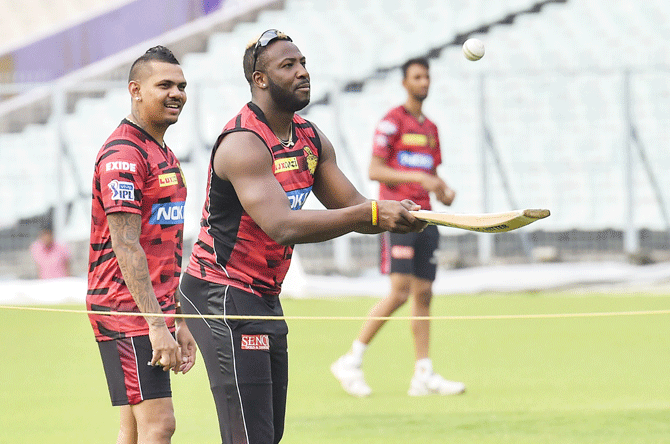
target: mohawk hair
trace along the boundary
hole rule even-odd
[[[178,61],[172,52],[166,47],[159,45],[149,49],[131,65],[129,76],[129,82],[137,79],[139,68],[143,65],[151,61],[157,61],[179,65]]]

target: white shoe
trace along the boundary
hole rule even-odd
[[[461,382],[447,380],[438,374],[433,373],[427,376],[420,376],[415,374],[412,379],[408,393],[409,396],[424,396],[432,394],[447,395],[453,395],[465,393],[465,385]]]
[[[355,364],[352,356],[346,354],[341,357],[331,365],[331,372],[340,383],[343,389],[350,395],[358,397],[365,397],[370,395],[372,391],[365,381],[364,378],[363,372],[359,366]]]

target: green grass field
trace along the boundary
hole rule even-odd
[[[413,353],[408,320],[389,321],[369,349],[363,366],[374,395],[364,400],[346,396],[329,372],[330,363],[346,351],[361,326],[359,321],[293,320],[289,322],[290,375],[288,408],[284,443],[359,443],[383,444],[427,443],[670,443],[670,315],[645,315],[637,316],[433,321],[431,350],[435,368],[447,378],[464,381],[468,388],[464,396],[411,398],[406,395],[413,364]],[[85,315],[0,309],[0,334],[4,361],[0,369],[0,443],[96,443],[116,441],[118,409],[111,407],[97,348]],[[480,315],[605,312],[670,309],[670,295],[578,295],[541,293],[435,297],[433,315]],[[219,443],[218,428],[202,360],[191,373],[172,378],[177,421],[174,443]],[[367,297],[317,300],[283,300],[287,316],[362,316],[376,301]]]

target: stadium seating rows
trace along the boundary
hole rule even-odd
[[[483,210],[482,154],[484,149],[483,127],[487,127],[512,192],[509,196],[489,150],[487,157],[489,211],[501,211],[511,206],[551,208],[553,215],[541,229],[622,228],[625,224],[626,109],[624,79],[626,70],[630,70],[631,117],[662,190],[670,189],[670,178],[660,176],[670,165],[664,142],[670,131],[670,4],[663,0],[641,2],[588,1],[546,4],[539,13],[518,15],[512,24],[492,26],[488,33],[475,35],[486,42],[487,55],[479,63],[466,62],[457,46],[449,46],[431,61],[432,86],[425,113],[439,125],[445,161],[440,171],[460,194],[451,211],[478,212]],[[533,6],[534,0],[477,1],[463,0],[336,0],[330,1],[286,0],[284,9],[263,11],[254,23],[239,23],[232,32],[211,35],[206,52],[187,54],[181,60],[189,85],[189,101],[178,124],[167,133],[167,140],[180,157],[188,158],[185,168],[192,197],[204,188],[201,163],[224,123],[249,99],[249,89],[242,75],[241,60],[245,44],[265,29],[276,27],[289,33],[307,57],[315,101],[330,93],[328,104],[311,106],[304,115],[325,130],[338,150],[338,162],[356,185],[369,194],[375,194],[376,186],[366,179],[373,128],[386,111],[404,99],[398,70],[382,75],[376,69],[392,66],[452,40],[455,36]],[[127,92],[121,88],[109,91],[103,99],[81,99],[74,113],[66,117],[62,135],[75,166],[71,171],[53,171],[58,134],[55,122],[27,128],[23,134],[1,134],[3,196],[11,195],[14,210],[1,215],[0,226],[64,199],[75,199],[81,186],[87,194],[95,154],[113,127],[127,112]],[[637,210],[636,225],[655,229],[665,227],[649,182],[636,154],[634,181]],[[28,173],[11,168],[27,158],[44,160]],[[342,92],[344,84],[366,78],[362,91]],[[201,199],[192,199],[191,217],[197,218]],[[61,175],[67,178],[60,194],[53,185]]]
[[[0,36],[0,47],[23,41],[53,30],[59,29],[66,24],[86,16],[108,10],[127,2],[130,0],[23,0],[19,2],[11,0],[0,0],[0,28],[2,32]]]

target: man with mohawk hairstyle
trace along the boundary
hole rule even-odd
[[[169,371],[186,373],[194,366],[196,349],[195,341],[183,319],[152,315],[161,313],[173,315],[180,312],[177,288],[181,271],[183,216],[186,188],[179,161],[165,143],[163,138],[167,129],[176,122],[186,101],[186,81],[179,63],[170,50],[156,45],[135,61],[130,70],[128,88],[131,98],[131,111],[107,140],[98,154],[94,170],[87,301],[87,309],[96,313],[89,316],[100,350],[112,404],[120,407],[120,428],[117,444],[168,444],[175,430]],[[108,315],[111,311],[141,313],[145,316]]]

